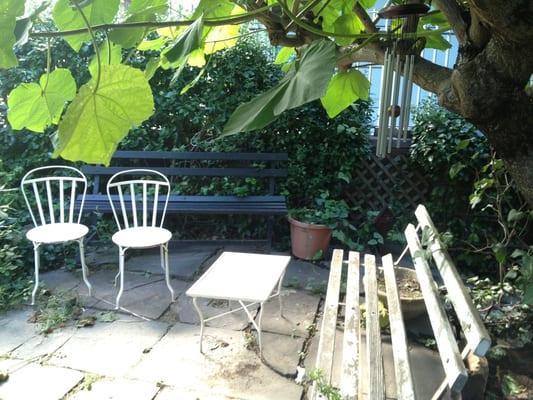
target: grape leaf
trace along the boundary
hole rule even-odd
[[[368,80],[361,72],[355,69],[352,69],[346,72],[338,72],[331,80],[326,91],[325,95],[321,98],[321,102],[329,117],[333,118],[349,106],[355,101],[359,99],[367,100],[369,95],[370,82]]]
[[[345,14],[336,19],[333,25],[334,31],[335,34],[352,35],[358,34],[365,29],[358,17],[352,12]],[[351,44],[354,40],[354,38],[344,37],[336,37],[335,40],[339,45],[344,46]]]
[[[117,13],[120,0],[94,0],[86,5],[81,9],[92,26],[102,24],[111,23]],[[85,24],[82,17],[77,9],[70,6],[70,0],[58,0],[52,13],[54,21],[60,30],[71,30],[85,28]],[[65,36],[64,38],[75,51],[79,51],[83,43],[91,39],[89,33],[85,32],[77,35]]]
[[[16,41],[15,33],[14,33],[16,25],[16,17],[21,15],[24,13],[25,5],[23,0],[2,0],[0,3],[0,68],[8,68],[15,67],[18,63],[13,48]]]
[[[12,90],[8,98],[8,120],[14,130],[19,130],[25,128],[35,132],[44,132],[45,127],[58,123],[64,108],[66,102],[72,100],[76,94],[76,84],[74,79],[68,69],[56,69],[48,75],[44,73],[40,78],[39,83],[24,83]]]
[[[79,92],[67,109],[58,129],[58,144],[53,155],[74,161],[81,161],[108,165],[112,156],[118,144],[127,134],[131,128],[138,125],[151,116],[154,110],[153,96],[148,81],[141,70],[120,64],[102,66],[101,79],[98,88],[95,92],[96,78],[92,79],[80,88]]]
[[[168,10],[168,0],[132,0],[128,8],[127,13],[126,23],[136,22],[157,21],[158,17],[165,15]],[[139,44],[149,30],[149,28],[140,27],[142,28],[115,29],[110,32],[110,39],[115,43],[119,44],[125,48],[129,48]]]

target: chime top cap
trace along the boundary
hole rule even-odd
[[[378,12],[379,17],[385,19],[391,19],[402,18],[406,17],[426,14],[430,8],[427,4],[404,4],[402,5],[394,5],[387,7],[383,9]]]

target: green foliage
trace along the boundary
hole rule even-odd
[[[295,63],[284,78],[274,87],[237,108],[228,121],[224,129],[225,135],[249,131],[262,128],[269,124],[285,111],[302,105],[319,98],[323,95],[331,78],[336,61],[335,46],[331,41],[322,40],[311,43],[303,53],[299,62]]]
[[[339,390],[330,384],[325,380],[324,375],[322,371],[317,369],[315,369],[309,372],[309,379],[316,383],[317,391],[327,400],[341,400],[342,398]]]
[[[19,0],[4,0],[0,5],[0,68],[9,68],[17,65],[17,59],[13,50],[16,40],[15,34],[16,18],[24,13],[24,2]]]
[[[48,293],[39,298],[36,311],[33,318],[38,325],[39,332],[43,334],[48,334],[59,328],[63,327],[70,321],[79,317],[83,311],[77,297],[71,293],[59,291],[56,293]]]
[[[331,79],[324,95],[321,99],[322,104],[330,118],[334,118],[358,99],[367,100],[369,95],[370,83],[366,77],[358,70],[353,69],[345,72],[339,72]]]

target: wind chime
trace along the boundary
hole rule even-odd
[[[410,118],[413,70],[415,57],[414,48],[416,41],[413,33],[406,37],[405,33],[416,32],[416,26],[420,15],[427,13],[429,7],[424,4],[417,3],[413,4],[394,5],[385,8],[378,13],[380,18],[395,21],[388,25],[395,28],[391,30],[391,44],[386,50],[384,60],[384,66],[382,70],[380,94],[380,102],[376,151],[376,155],[382,158],[391,152],[394,143],[399,149],[402,139],[406,140]],[[395,35],[396,30],[401,32]]]

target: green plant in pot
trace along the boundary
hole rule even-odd
[[[289,211],[289,219],[291,234],[291,245],[293,255],[299,258],[310,260],[314,260],[322,258],[328,249],[332,234],[336,237],[347,228],[355,230],[355,227],[348,223],[348,218],[350,209],[345,201],[331,199],[328,192],[322,192],[319,197],[315,199],[315,203],[314,207],[293,209]]]

